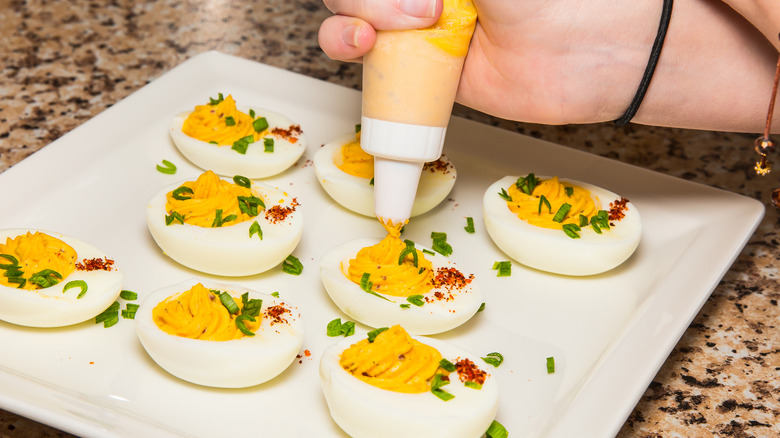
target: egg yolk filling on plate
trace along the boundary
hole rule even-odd
[[[384,225],[389,234],[377,244],[363,248],[358,252],[354,259],[350,259],[346,275],[352,281],[368,292],[380,293],[400,297],[407,297],[411,295],[423,295],[432,289],[433,270],[432,263],[424,257],[424,253],[416,249],[412,241],[401,241],[400,236],[400,226]]]
[[[171,225],[177,223],[194,225],[204,227],[218,227],[240,223],[257,216],[260,210],[265,209],[265,205],[262,199],[254,195],[249,180],[239,176],[234,177],[235,184],[224,180],[211,171],[206,171],[194,181],[188,181],[166,195],[166,224]]]
[[[30,290],[39,289],[53,286],[69,276],[76,268],[77,253],[73,248],[61,240],[44,233],[38,232],[32,233],[28,232],[13,238],[7,238],[5,244],[0,244],[0,268],[3,272],[0,276],[0,284],[5,286]]]
[[[374,163],[373,156],[363,151],[360,145],[360,133],[358,130],[355,141],[344,144],[340,149],[341,154],[334,162],[338,168],[347,174],[361,178],[369,179],[374,177]]]
[[[211,290],[199,283],[188,290],[179,294],[174,295],[161,302],[154,308],[152,313],[154,322],[160,329],[169,334],[187,338],[212,341],[225,341],[239,339],[245,336],[252,336],[260,325],[261,319],[260,309],[262,304],[262,300],[248,299],[248,294],[243,295],[241,300],[235,300],[230,293]]]
[[[221,93],[219,99],[212,99],[209,104],[196,106],[183,123],[182,131],[186,135],[205,142],[214,143],[218,145],[231,145],[235,142],[250,137],[246,141],[251,143],[260,139],[263,132],[267,130],[268,125],[264,118],[255,119],[253,115],[246,114],[238,110],[235,102],[231,95],[223,99]]]
[[[438,350],[411,338],[407,332],[400,326],[394,326],[381,332],[373,338],[364,339],[354,344],[342,352],[338,363],[348,372],[359,379],[379,388],[402,393],[422,393],[431,390],[430,382],[439,368],[442,357]]]

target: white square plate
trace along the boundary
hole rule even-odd
[[[464,271],[473,272],[487,296],[487,308],[457,330],[436,336],[482,356],[496,350],[506,358],[501,367],[489,370],[500,378],[501,401],[497,418],[513,436],[604,437],[615,435],[668,354],[747,241],[763,215],[764,207],[754,200],[454,117],[449,129],[445,152],[458,168],[458,180],[448,201],[408,224],[404,236],[429,247],[431,231],[445,231],[454,250],[452,257]],[[229,280],[263,292],[277,291],[302,309],[306,332],[304,347],[313,354],[293,363],[282,375],[263,385],[241,390],[209,389],[177,380],[155,365],[137,340],[132,320],[122,320],[108,330],[90,321],[60,329],[31,329],[0,322],[0,407],[80,435],[99,436],[229,436],[248,432],[265,436],[344,436],[329,415],[318,381],[318,361],[322,350],[338,340],[325,335],[327,322],[344,316],[328,298],[320,282],[317,264],[324,253],[339,243],[359,237],[382,237],[378,221],[353,214],[332,202],[319,185],[308,161],[320,145],[352,131],[360,116],[360,92],[224,54],[209,51],[186,62],[0,175],[1,210],[0,228],[27,227],[57,231],[89,242],[113,257],[126,276],[125,288],[139,293],[139,300],[155,289],[198,275],[163,256],[147,231],[144,218],[145,203],[163,186],[201,173],[177,152],[166,133],[170,117],[219,93],[232,94],[240,104],[252,104],[284,113],[302,126],[310,147],[292,169],[264,181],[294,193],[302,205],[306,231],[294,254],[305,264],[302,276],[285,275],[278,266],[265,274]],[[546,274],[514,264],[511,277],[496,277],[492,262],[507,259],[490,240],[483,225],[481,198],[488,185],[504,176],[529,173],[565,176],[602,186],[631,200],[641,212],[644,226],[639,250],[622,266],[605,274],[580,279]],[[176,175],[163,175],[154,169],[165,158],[177,164]],[[475,218],[476,234],[465,233],[466,216]],[[546,374],[546,357],[555,357],[556,373]],[[359,326],[356,342],[367,328]]]

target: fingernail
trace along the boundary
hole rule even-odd
[[[410,16],[422,18],[433,18],[435,14],[436,4],[436,0],[400,0],[400,9],[406,14]]]
[[[353,24],[348,26],[343,29],[341,37],[343,42],[348,45],[354,47],[358,48],[358,36],[362,29],[361,26]]]

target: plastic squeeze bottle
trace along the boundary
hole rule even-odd
[[[390,31],[378,31],[375,46],[364,57],[361,132],[361,146],[364,151],[374,156],[374,189],[375,215],[383,222],[402,223],[409,219],[423,165],[440,157],[465,58],[477,19],[477,12],[471,0],[444,0],[443,11],[438,21],[428,28],[416,30]]]

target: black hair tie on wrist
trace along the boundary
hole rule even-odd
[[[663,0],[663,7],[658,32],[653,45],[648,63],[637,91],[631,103],[625,113],[618,119],[614,121],[619,128],[629,123],[636,113],[644,98],[650,83],[659,59],[670,21],[672,10],[673,0]]]

